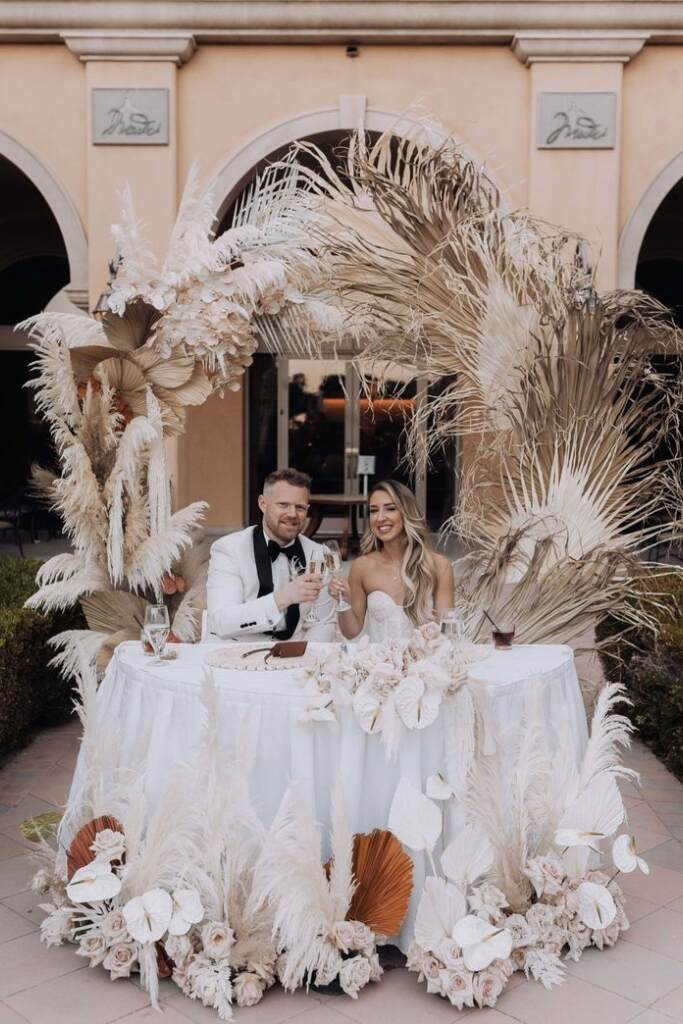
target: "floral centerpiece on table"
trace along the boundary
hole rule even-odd
[[[482,646],[466,643],[454,644],[442,635],[436,622],[417,628],[409,639],[391,639],[378,644],[364,638],[359,642],[329,653],[302,670],[300,677],[304,689],[312,698],[302,718],[309,721],[335,721],[338,707],[350,706],[359,725],[365,732],[380,736],[390,758],[396,755],[403,732],[407,729],[423,729],[436,720],[443,698],[454,695],[466,681],[469,666],[489,653]]]

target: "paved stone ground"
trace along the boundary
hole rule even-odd
[[[639,873],[623,878],[631,927],[625,939],[609,951],[588,951],[578,964],[569,964],[566,983],[550,992],[516,974],[494,1010],[472,1010],[458,1014],[446,1001],[426,994],[413,975],[402,969],[387,973],[379,985],[368,986],[357,1001],[341,996],[316,997],[271,990],[258,1007],[236,1011],[237,1019],[245,1024],[278,1024],[292,1020],[304,1024],[449,1024],[470,1016],[473,1023],[574,1024],[669,1024],[683,1017],[683,787],[641,744],[636,744],[627,761],[641,773],[642,789],[625,786],[630,828],[652,869],[649,878]],[[72,947],[45,949],[38,942],[39,900],[28,889],[32,869],[18,822],[64,802],[77,752],[79,731],[76,722],[42,732],[0,771],[0,1024],[105,1024],[160,1020],[166,1024],[217,1022],[217,1015],[182,996],[171,981],[161,983],[164,1017],[156,1016],[138,985],[124,981],[111,982],[103,970],[87,968]]]

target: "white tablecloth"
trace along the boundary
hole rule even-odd
[[[346,806],[353,831],[364,832],[386,825],[392,798],[401,776],[421,788],[429,775],[446,771],[449,717],[444,708],[432,726],[405,733],[396,762],[388,762],[380,739],[362,732],[349,709],[341,710],[338,723],[301,723],[298,719],[310,699],[302,692],[295,671],[240,671],[213,669],[213,678],[219,692],[220,728],[227,753],[233,752],[239,735],[250,753],[251,794],[266,824],[271,821],[290,779],[305,787],[319,822],[327,828],[331,787],[340,772],[343,780]],[[177,645],[178,660],[155,666],[142,652],[140,644],[132,642],[118,646],[96,698],[99,728],[115,725],[119,734],[119,770],[141,766],[145,772],[145,789],[148,808],[157,804],[175,764],[192,761],[200,742],[202,721],[200,694],[204,656],[216,645]],[[518,646],[508,651],[495,651],[471,668],[469,685],[484,726],[479,755],[498,753],[512,758],[528,721],[542,719],[552,747],[563,741],[578,763],[587,741],[586,720],[570,647],[560,646]],[[445,814],[444,843],[448,842],[462,825],[461,809],[451,800]],[[426,865],[421,854],[415,857],[415,893],[421,892]],[[415,908],[414,902],[399,944],[408,945]],[[79,769],[77,765],[70,801],[77,795]]]

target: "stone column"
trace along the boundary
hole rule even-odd
[[[648,37],[643,33],[550,33],[534,32],[515,36],[512,50],[530,69],[530,109],[529,208],[532,213],[550,222],[559,224],[588,238],[599,260],[596,274],[598,289],[615,288],[617,277],[618,211],[620,179],[621,143],[620,119],[623,66],[639,52]],[[614,148],[589,148],[543,149],[537,145],[537,107],[539,94],[545,92],[606,92],[616,94],[616,135]]]
[[[158,36],[137,32],[107,34],[84,31],[64,34],[64,41],[86,66],[85,76],[87,121],[85,169],[89,244],[89,269],[90,309],[94,307],[107,282],[109,262],[116,252],[110,226],[119,220],[121,208],[120,192],[130,183],[137,216],[142,223],[144,235],[154,252],[164,256],[178,204],[176,92],[178,66],[190,58],[195,48],[193,37],[186,33],[168,33]],[[93,144],[92,95],[96,88],[126,89],[159,88],[168,90],[169,128],[168,145],[112,144]],[[174,508],[179,503],[182,438],[167,443],[168,466]]]

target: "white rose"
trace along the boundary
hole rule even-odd
[[[462,966],[463,964],[461,947],[455,940],[449,937],[440,942],[435,952],[443,964],[448,969],[454,969]]]
[[[472,889],[468,901],[471,910],[475,912],[481,911],[494,916],[501,916],[495,912],[508,906],[507,899],[502,891],[490,883],[485,883]]]
[[[120,832],[107,828],[97,833],[93,842],[90,847],[98,860],[113,861],[121,861],[125,851],[125,836]]]
[[[562,891],[565,878],[565,872],[564,865],[554,857],[542,857],[534,858],[528,861],[524,871],[534,887],[537,897],[558,895]]]
[[[459,1011],[465,1006],[473,1007],[474,997],[473,983],[474,975],[464,967],[464,962],[458,966],[450,969],[445,969],[439,972],[441,994],[450,1001]]]
[[[206,922],[201,931],[201,939],[205,953],[215,960],[223,960],[229,956],[235,941],[234,931],[224,922]]]
[[[48,893],[50,889],[52,881],[50,873],[45,869],[41,867],[34,875],[31,882],[31,890],[38,895],[44,895]]]
[[[493,1008],[504,988],[507,981],[506,973],[495,966],[495,962],[487,968],[475,974],[473,980],[474,998],[478,1006],[482,1007],[487,1006]]]
[[[612,946],[617,942],[621,930],[619,925],[615,919],[606,929],[594,930],[591,933],[591,938],[592,944],[601,950],[606,947]]]
[[[542,935],[547,928],[554,924],[555,918],[555,911],[553,907],[544,903],[534,903],[529,909],[526,914],[527,920],[531,926],[537,930]]]
[[[193,952],[193,946],[187,934],[178,936],[174,935],[169,935],[164,941],[164,946],[166,953],[176,966],[178,968],[182,970],[186,965]]]
[[[136,963],[137,957],[137,947],[135,943],[129,942],[117,944],[110,949],[103,961],[104,969],[109,970],[112,979],[129,977]]]
[[[337,956],[337,958],[332,957],[328,957],[325,963],[320,965],[316,970],[315,985],[319,987],[324,987],[332,983],[338,976],[342,963],[341,957]]]
[[[379,954],[374,953],[367,958],[370,969],[370,981],[378,983],[384,972],[379,960]]]
[[[357,1000],[358,993],[370,980],[371,973],[370,964],[367,958],[359,955],[346,960],[342,964],[339,974],[340,984],[344,992]]]
[[[130,938],[127,928],[125,917],[120,909],[115,909],[106,914],[101,921],[100,926],[108,945],[112,945],[129,940]]]
[[[347,952],[354,948],[354,934],[355,936],[354,922],[345,920],[335,923],[332,929],[332,938],[337,947],[343,952]]]
[[[507,917],[505,923],[506,928],[511,932],[513,939],[513,949],[527,946],[535,942],[538,937],[538,931],[528,922],[527,918],[520,914],[512,914]]]
[[[362,922],[353,921],[353,941],[352,948],[356,950],[361,951],[368,957],[373,954],[375,943],[375,936],[372,930]]]
[[[416,941],[410,943],[407,953],[406,967],[409,971],[418,972],[422,972],[422,965],[426,955],[423,949]]]
[[[100,928],[95,927],[91,929],[81,937],[77,954],[89,959],[91,968],[103,962],[107,954],[108,946],[107,942]]]
[[[265,990],[265,984],[255,973],[249,972],[241,972],[234,977],[232,982],[234,995],[238,1006],[243,1007],[248,1007],[256,1005],[261,999]]]

